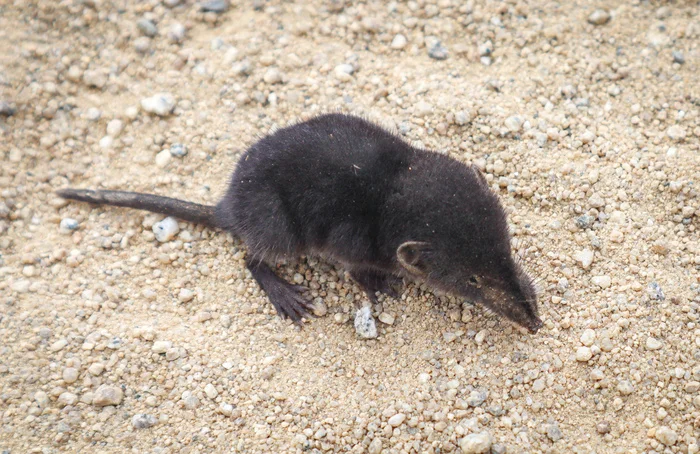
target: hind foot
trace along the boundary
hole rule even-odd
[[[351,275],[368,297],[374,305],[378,302],[376,294],[378,292],[386,295],[392,298],[398,299],[400,295],[393,287],[399,283],[400,279],[393,275],[374,270],[364,269],[350,271]]]
[[[311,302],[305,294],[309,290],[302,286],[293,285],[285,281],[276,275],[269,266],[262,262],[257,261],[246,263],[248,268],[255,279],[260,286],[266,293],[269,300],[275,308],[280,317],[284,318],[288,318],[298,325],[302,325],[302,318],[310,318],[313,306]]]

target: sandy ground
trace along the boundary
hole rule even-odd
[[[224,12],[204,12],[190,1],[8,0],[0,3],[0,451],[5,452],[202,452],[537,453],[697,453],[700,433],[700,242],[698,237],[700,166],[700,10],[696,1],[645,1],[603,2],[496,1],[314,2],[236,1]],[[245,250],[235,238],[182,222],[176,239],[159,244],[150,228],[160,217],[129,210],[64,203],[52,191],[66,186],[139,190],[215,204],[241,151],[270,128],[308,115],[338,108],[371,116],[420,144],[482,167],[508,209],[518,251],[540,283],[544,329],[534,336],[523,334],[479,308],[410,284],[399,300],[381,298],[373,314],[387,313],[378,340],[360,340],[352,327],[353,300],[365,298],[343,271],[313,259],[281,267],[281,274],[310,287],[323,315],[301,330],[279,319],[244,267]],[[153,114],[147,97],[169,92]]]

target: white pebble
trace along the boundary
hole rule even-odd
[[[668,128],[666,132],[667,136],[673,140],[677,140],[680,141],[686,138],[686,130],[682,126],[675,124]]]
[[[166,242],[171,240],[180,230],[176,219],[172,217],[168,217],[153,225],[152,230],[154,234],[157,241],[162,242]]]
[[[381,322],[385,324],[392,325],[394,324],[395,318],[392,314],[386,312],[382,312],[378,317]]]
[[[678,439],[678,434],[671,429],[665,426],[660,426],[662,427],[657,428],[655,434],[655,438],[660,442],[667,446],[671,446],[675,445]]]
[[[597,286],[603,289],[609,288],[611,284],[611,280],[610,276],[604,275],[602,276],[594,276],[591,280],[592,283]]]
[[[575,261],[579,263],[582,268],[587,269],[590,267],[593,261],[594,254],[592,250],[588,249],[584,249],[584,250],[576,252],[574,257]]]
[[[592,329],[585,329],[580,338],[581,343],[585,346],[589,347],[593,344],[596,337],[596,332]]]
[[[155,161],[156,165],[160,168],[163,168],[167,166],[171,160],[172,155],[170,151],[168,150],[163,150],[156,154]]]
[[[108,135],[114,138],[118,137],[121,133],[123,131],[124,125],[123,121],[119,119],[112,119],[107,125],[106,131]]]
[[[211,399],[215,399],[218,395],[219,394],[215,387],[210,383],[205,386],[204,390],[207,396]]]
[[[181,302],[185,303],[191,301],[194,297],[194,293],[192,290],[183,288],[179,291],[178,298]]]
[[[141,106],[144,111],[161,116],[168,116],[174,111],[176,103],[172,94],[168,93],[158,93],[153,96],[141,100]]]
[[[630,381],[626,380],[621,380],[618,384],[617,388],[620,393],[621,394],[626,396],[632,394],[634,391],[634,387]]]
[[[275,68],[271,68],[266,71],[263,77],[264,82],[268,84],[274,84],[281,83],[283,79],[281,72]]]
[[[511,116],[507,118],[506,119],[504,123],[506,127],[509,131],[514,133],[520,131],[524,122],[522,118],[518,116]]]
[[[157,354],[161,354],[166,352],[166,351],[172,347],[172,342],[168,341],[155,341],[152,346],[151,351]]]
[[[69,384],[75,383],[77,381],[78,377],[78,372],[75,368],[69,367],[68,367],[63,370],[62,377],[65,382]]]
[[[405,420],[406,419],[406,415],[402,413],[398,413],[389,418],[388,423],[389,425],[393,427],[397,427],[401,425]]]
[[[399,50],[404,48],[405,47],[407,43],[407,39],[404,35],[400,34],[397,34],[393,39],[391,43],[391,48]]]
[[[95,392],[92,403],[96,406],[101,407],[112,405],[116,405],[120,404],[123,398],[123,393],[121,389],[117,387],[113,386],[105,385],[101,385]]]
[[[371,310],[368,306],[364,306],[358,310],[355,316],[354,326],[357,333],[360,337],[369,339],[378,337],[378,335],[374,318],[372,317]]]
[[[470,434],[460,440],[459,445],[464,454],[480,454],[489,452],[492,442],[491,435],[487,432],[480,432],[482,433]]]
[[[78,221],[74,219],[70,218],[65,218],[61,220],[59,227],[59,232],[63,234],[69,234],[78,229],[79,225]]]
[[[662,342],[652,337],[648,337],[646,341],[646,346],[647,350],[652,350],[650,351],[658,350],[662,348]]]
[[[100,148],[104,149],[108,149],[112,147],[114,143],[114,138],[108,135],[109,136],[105,136],[100,139],[99,144]]]
[[[591,359],[593,355],[591,349],[588,347],[583,346],[585,347],[578,347],[576,351],[576,360],[581,362],[585,362]]]
[[[433,110],[433,106],[432,105],[428,103],[423,101],[419,101],[415,106],[415,115],[418,117],[423,117],[431,114]]]

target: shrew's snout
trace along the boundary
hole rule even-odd
[[[526,327],[531,334],[536,334],[543,325],[543,324],[542,320],[538,317],[536,317],[528,323]]]

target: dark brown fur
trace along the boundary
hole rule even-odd
[[[376,291],[392,294],[391,283],[399,277],[418,278],[436,288],[471,299],[535,333],[541,326],[533,283],[512,256],[505,212],[479,170],[443,155],[413,147],[397,136],[361,118],[342,114],[328,114],[276,131],[253,144],[240,160],[225,195],[215,207],[146,194],[111,191],[62,190],[57,193],[65,198],[95,203],[143,209],[226,230],[239,237],[248,248],[248,268],[281,316],[300,322],[311,308],[300,287],[289,284],[277,276],[267,264],[280,258],[319,254],[344,264],[371,300],[376,301]]]

